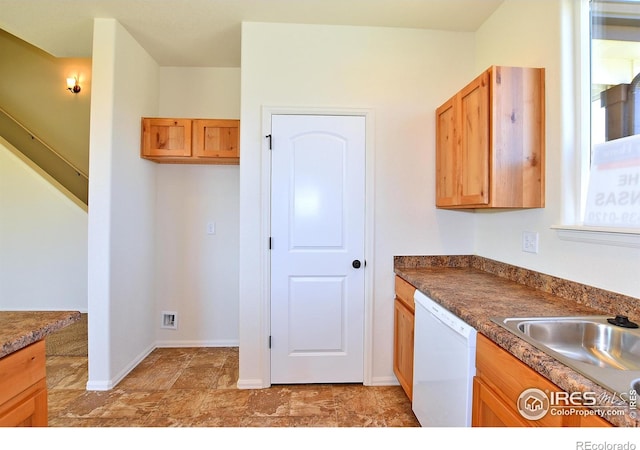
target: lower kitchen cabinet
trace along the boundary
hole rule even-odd
[[[413,381],[414,332],[415,310],[415,305],[413,296],[416,288],[401,278],[396,275],[395,282],[394,323],[394,341],[393,370],[401,385],[410,400],[412,399]]]
[[[518,410],[518,403],[520,395],[527,389],[536,388],[544,392],[559,392],[563,390],[555,385],[481,334],[477,335],[476,374],[474,379],[473,396],[472,426],[477,427],[529,427],[533,426],[566,427],[578,426],[585,427],[609,427],[613,425],[599,416],[574,414],[565,416],[548,414],[537,420],[530,420],[523,417]]]
[[[41,340],[0,359],[0,427],[34,426],[43,427],[48,425],[48,412],[45,359],[45,341]]]
[[[523,427],[532,426],[513,408],[508,406],[500,396],[487,384],[480,377],[476,376],[473,382],[473,397],[472,426],[477,427]]]

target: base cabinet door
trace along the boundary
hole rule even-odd
[[[611,423],[597,416],[578,413],[570,415],[538,414],[545,411],[544,402],[537,393],[530,393],[532,388],[542,393],[562,392],[562,389],[526,365],[483,335],[478,334],[477,340],[476,367],[473,390],[472,426],[479,427],[497,427],[501,426],[512,427],[524,426],[531,427],[580,427],[613,426]],[[578,409],[586,409],[580,405]]]
[[[473,399],[472,422],[472,427],[526,427],[531,426],[511,408],[506,405],[480,378],[474,376],[473,389]]]
[[[414,341],[415,304],[413,296],[416,288],[401,278],[396,275],[395,284],[394,317],[394,337],[393,370],[400,384],[410,400],[412,400],[413,388]]]
[[[413,339],[414,335],[414,314],[400,301],[396,298],[394,309],[395,309],[394,320],[394,372],[409,399],[412,399],[413,377],[413,357],[414,353],[413,349],[414,345]]]
[[[0,427],[16,427],[25,426],[44,427],[48,425],[48,411],[45,361],[46,361],[44,340],[41,340],[0,359]]]
[[[44,380],[31,389],[26,394],[6,405],[2,408],[6,411],[0,414],[0,427],[46,427],[48,424],[48,406],[46,384]]]

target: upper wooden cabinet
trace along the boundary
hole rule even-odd
[[[239,164],[239,120],[217,119],[181,119],[159,118],[142,118],[142,136],[141,157],[160,163],[217,164]]]
[[[544,116],[545,104],[544,69],[492,66],[442,105],[436,111],[436,206],[443,208],[531,208],[544,207],[545,196],[544,167],[544,147],[545,143]]]

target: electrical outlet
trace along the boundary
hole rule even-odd
[[[524,231],[522,235],[522,251],[532,253],[538,253],[538,233],[536,232]]]
[[[178,329],[178,317],[177,312],[173,311],[161,311],[161,323],[160,327],[167,329]]]
[[[207,234],[212,235],[214,235],[216,232],[215,222],[208,222],[207,225]]]

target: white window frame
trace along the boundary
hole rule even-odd
[[[576,115],[575,122],[576,170],[575,184],[576,200],[566,202],[568,211],[562,225],[553,226],[560,239],[574,241],[619,246],[640,248],[640,230],[598,227],[590,227],[582,225],[587,195],[590,166],[591,142],[591,68],[590,45],[591,36],[590,29],[590,15],[589,0],[579,0],[574,11],[574,65],[575,95],[576,100],[575,107]]]

